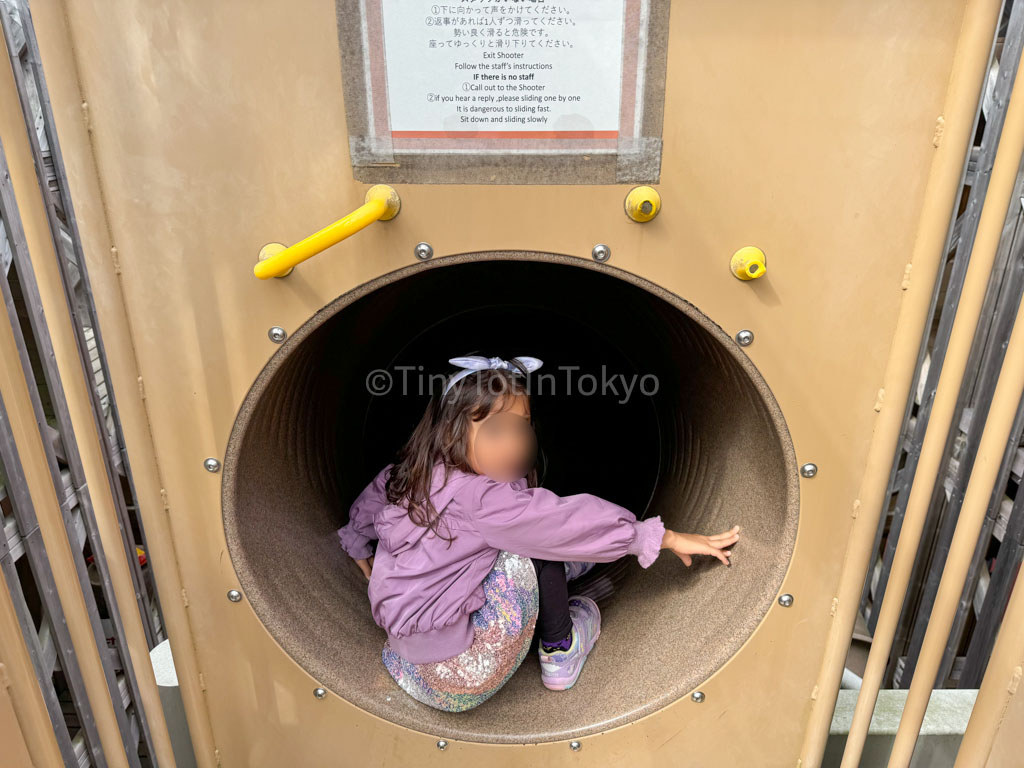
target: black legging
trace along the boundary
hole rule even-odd
[[[555,642],[569,636],[573,626],[568,607],[568,592],[565,568],[563,561],[550,561],[531,558],[537,573],[539,588],[539,611],[531,647],[536,647],[540,639],[546,642]]]

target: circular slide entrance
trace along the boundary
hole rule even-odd
[[[698,685],[734,655],[770,608],[788,567],[796,536],[799,506],[796,458],[782,414],[764,379],[730,336],[688,302],[657,285],[617,268],[569,256],[519,251],[459,254],[396,270],[337,298],[292,334],[262,370],[243,402],[227,446],[223,478],[223,515],[230,555],[247,599],[276,642],[322,685],[375,716],[433,735],[472,741],[527,743],[579,736],[623,725],[670,703]],[[690,569],[667,550],[646,570],[632,557],[598,566],[573,586],[597,599],[602,611],[602,634],[573,689],[556,693],[542,686],[536,653],[531,655],[496,695],[472,711],[448,714],[415,701],[399,688],[380,661],[385,634],[371,618],[364,577],[338,545],[334,531],[346,522],[348,505],[409,435],[432,391],[439,391],[451,357],[465,354],[538,356],[550,378],[531,384],[538,437],[545,460],[544,485],[560,494],[591,492],[629,508],[640,518],[659,514],[671,530],[711,534],[739,524],[744,531],[728,567],[711,557],[696,557]]]

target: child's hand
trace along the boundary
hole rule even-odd
[[[363,573],[364,577],[368,580],[370,579],[374,556],[371,555],[369,558],[354,560]]]
[[[662,546],[669,549],[679,556],[687,567],[691,566],[692,562],[690,555],[697,554],[706,554],[715,556],[727,565],[731,565],[727,557],[731,555],[731,550],[725,549],[739,540],[739,525],[726,532],[709,536],[681,533],[673,531],[667,531]]]

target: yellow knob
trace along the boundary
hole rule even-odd
[[[369,188],[365,194],[364,203],[368,203],[374,200],[379,199],[384,201],[386,205],[386,211],[380,216],[380,220],[385,221],[394,218],[398,213],[401,207],[399,195],[395,189],[389,185],[383,184],[375,184]]]
[[[743,280],[750,280],[762,277],[766,272],[766,258],[764,253],[761,249],[754,246],[746,246],[736,251],[731,258],[730,269],[737,278]]]
[[[258,256],[258,261],[262,262],[286,250],[286,246],[280,243],[274,242],[266,244],[262,247]],[[295,267],[291,267],[286,271],[274,277],[282,278],[291,274]]]
[[[659,212],[661,205],[660,193],[652,187],[644,185],[633,188],[627,195],[624,202],[625,211],[628,217],[634,221],[643,223],[653,219]]]

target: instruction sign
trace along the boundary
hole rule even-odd
[[[616,145],[625,122],[631,125],[637,111],[638,63],[642,39],[625,33],[627,11],[639,15],[644,4],[638,0],[467,0],[366,0],[369,35],[379,39],[381,88],[374,89],[374,98],[386,97],[387,134],[395,150],[461,148],[506,150],[510,146],[592,149]],[[378,29],[374,24],[375,8],[380,12]]]

